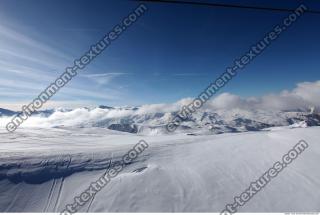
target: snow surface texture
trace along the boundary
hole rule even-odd
[[[182,133],[154,136],[115,131],[104,128],[66,128],[21,128],[11,134],[2,128],[0,134],[0,207],[0,212],[61,212],[67,204],[72,203],[74,197],[78,195],[103,174],[112,162],[116,161],[141,139],[146,140],[150,146],[137,160],[129,165],[101,191],[95,197],[91,203],[83,206],[79,212],[220,212],[226,204],[233,201],[233,197],[243,192],[251,182],[257,179],[296,144],[301,139],[307,140],[309,147],[304,152],[246,204],[238,212],[287,212],[320,211],[320,146],[319,141],[320,127],[307,127],[302,123],[289,127],[276,127],[257,132],[231,133],[216,135],[187,135]]]

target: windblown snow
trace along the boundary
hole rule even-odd
[[[293,126],[273,127],[256,132],[191,135],[180,133],[169,135],[160,134],[156,136],[116,131],[99,127],[72,127],[41,128],[29,127],[19,128],[15,133],[9,133],[4,129],[0,130],[0,199],[0,212],[61,212],[66,205],[73,202],[73,198],[88,188],[88,186],[106,172],[112,162],[116,161],[141,139],[147,141],[150,147],[134,162],[128,165],[87,204],[82,207],[79,212],[219,212],[238,195],[248,187],[252,181],[256,180],[300,140],[303,139],[308,142],[309,148],[304,152],[246,204],[238,212],[257,212],[320,211],[320,149],[319,140],[320,128],[297,124]]]

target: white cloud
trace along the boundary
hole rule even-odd
[[[313,106],[320,107],[320,80],[315,82],[304,82],[297,84],[297,87],[290,91],[286,90],[283,91],[278,94],[271,94],[260,97],[242,98],[233,94],[225,93],[222,94],[209,101],[206,107],[216,109],[230,109],[235,108],[250,109],[248,108],[257,109],[285,110],[291,109],[306,108]]]
[[[58,50],[38,41],[25,35],[25,34],[18,32],[13,29],[3,25],[0,25],[0,39],[8,41],[19,46],[23,45],[29,48],[29,50],[32,49],[38,50],[55,56],[61,58],[72,59],[67,55],[63,52],[59,51]]]
[[[182,106],[187,105],[194,100],[191,98],[186,98],[170,104],[155,104],[143,105],[137,110],[128,109],[124,108],[120,109],[107,109],[93,108],[91,101],[49,101],[44,107],[54,107],[77,108],[72,111],[66,112],[57,111],[49,117],[44,117],[34,116],[28,119],[22,126],[32,127],[41,125],[43,127],[49,127],[57,125],[63,125],[70,126],[98,122],[105,119],[126,117],[135,114],[139,115],[162,112],[163,114],[180,110]],[[297,84],[297,87],[290,91],[286,90],[276,94],[271,94],[260,97],[243,98],[229,93],[223,93],[207,102],[203,108],[213,111],[221,109],[225,110],[232,109],[242,109],[249,112],[249,109],[271,110],[284,110],[302,108],[309,108],[312,106],[320,107],[320,81],[314,82],[305,82]],[[18,109],[25,103],[22,103],[18,105],[14,103],[6,103],[5,105],[0,103],[0,107]],[[0,118],[0,127],[10,120],[8,118]],[[85,106],[93,109],[79,108]]]
[[[274,110],[292,110],[300,108],[309,108],[313,106],[320,107],[320,80],[315,82],[306,82],[298,83],[296,87],[292,91],[285,90],[277,94],[270,94],[259,97],[255,97],[243,98],[237,95],[232,94],[228,93],[223,93],[213,98],[206,103],[203,108],[208,110],[231,109],[235,108],[248,110],[249,109]],[[182,106],[190,104],[194,100],[191,98],[185,98],[171,104],[160,104],[144,105],[139,109],[138,113],[143,114],[143,113],[166,112],[171,112],[180,110]]]
[[[232,109],[236,108],[243,109],[250,109],[273,110],[286,110],[302,108],[310,108],[311,106],[315,106],[320,107],[320,80],[315,82],[306,82],[298,83],[296,87],[292,91],[285,90],[277,94],[270,94],[259,97],[255,97],[243,98],[237,95],[232,94],[228,93],[223,93],[213,98],[206,103],[203,108],[212,110],[225,109]],[[182,106],[190,104],[194,100],[191,98],[185,98],[171,104],[160,104],[144,105],[140,108],[139,113],[169,112],[176,111],[180,110]]]
[[[17,26],[12,26],[8,27],[8,24],[4,25],[0,23],[0,41],[1,45],[0,52],[0,86],[3,90],[0,94],[0,103],[5,104],[9,101],[15,101],[20,104],[22,100],[30,100],[24,104],[28,104],[51,83],[64,71],[65,67],[72,65],[73,57],[68,55],[68,50],[56,47],[57,43],[53,43],[47,40],[45,36],[33,31],[22,30]],[[69,100],[71,103],[80,99],[91,100],[91,104],[101,101],[105,101],[102,103],[110,103],[123,97],[120,89],[115,86],[99,88],[95,87],[87,80],[74,79],[59,92],[54,98],[60,100]],[[85,77],[100,85],[104,85],[115,78],[127,73],[106,73],[104,74],[91,74]],[[95,71],[98,70],[93,63],[90,70]],[[52,108],[49,104],[47,107]]]
[[[172,76],[181,77],[187,77],[202,76],[207,76],[205,74],[195,73],[174,73],[176,74],[172,74]]]
[[[126,75],[129,73],[102,73],[100,74],[85,74],[81,75],[81,76],[89,79],[99,84],[100,85],[104,85],[110,82],[114,79],[120,76]]]

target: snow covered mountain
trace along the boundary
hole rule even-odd
[[[5,125],[17,112],[1,109],[0,130],[0,212],[60,212],[88,187],[91,183],[99,178],[131,148],[141,139],[148,141],[149,147],[137,160],[125,166],[122,172],[86,204],[79,208],[78,212],[220,212],[233,197],[247,188],[248,184],[259,177],[301,139],[309,143],[310,149],[282,173],[262,191],[238,211],[242,212],[280,212],[293,211],[300,212],[307,211],[312,212],[319,211],[319,192],[314,192],[319,186],[319,160],[320,148],[318,143],[319,135],[320,116],[315,109],[310,110],[302,109],[279,111],[234,108],[230,109],[200,110],[184,121],[176,132],[168,133],[164,127],[177,113],[178,108],[169,110],[158,106],[138,107],[118,107],[100,106],[96,108],[58,109],[37,112],[22,124],[21,128],[12,133],[5,131]]]
[[[125,132],[154,135],[167,133],[165,126],[179,111],[166,112],[157,110],[146,111],[141,107],[118,107],[100,106],[96,108],[60,109],[40,111],[36,113],[21,126],[32,127],[96,127],[107,128],[113,130]],[[234,108],[227,110],[201,110],[188,117],[181,125],[176,132],[192,134],[217,134],[229,132],[234,132],[257,131],[266,129],[271,127],[288,126],[295,127],[320,126],[320,116],[317,112],[306,110],[293,110],[279,111],[255,110]],[[17,113],[9,110],[0,109],[2,118],[7,119]]]

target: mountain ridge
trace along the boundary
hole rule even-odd
[[[147,111],[141,107],[113,107],[100,105],[99,107],[91,108],[85,108],[67,109],[59,108],[40,111],[33,114],[26,122],[26,127],[33,119],[37,119],[37,126],[56,127],[100,127],[123,132],[145,134],[149,135],[166,134],[170,133],[166,129],[166,125],[172,118],[178,114],[178,111],[152,110]],[[320,126],[320,116],[313,107],[312,111],[303,109],[295,110],[278,111],[272,110],[255,110],[234,108],[227,110],[211,110],[205,109],[188,116],[177,130],[177,132],[197,135],[198,134],[215,134],[235,132],[258,131],[273,127],[286,126],[296,127],[303,126]],[[0,109],[0,117],[9,117],[21,113],[6,109]]]

